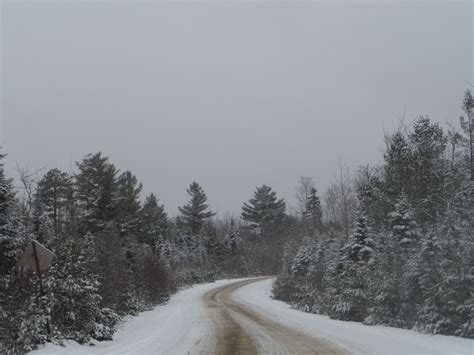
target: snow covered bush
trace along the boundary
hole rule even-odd
[[[110,310],[100,310],[101,297],[98,293],[99,283],[96,276],[87,269],[85,255],[79,245],[71,238],[67,238],[60,243],[56,250],[57,259],[47,274],[45,280],[45,300],[51,325],[60,330],[62,337],[75,340],[81,343],[87,342],[93,337],[97,336],[101,339],[110,338],[118,319],[118,315],[112,314]],[[100,322],[107,321],[106,325]]]
[[[117,326],[121,319],[115,312],[108,308],[102,308],[98,314],[95,320],[94,325],[92,332],[92,338],[96,339],[100,341],[105,340],[112,340],[114,334],[117,328]]]

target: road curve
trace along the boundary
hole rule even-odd
[[[215,334],[214,354],[324,354],[348,354],[345,350],[328,341],[321,338],[313,337],[270,320],[246,306],[233,299],[232,294],[238,289],[251,283],[261,281],[266,278],[253,279],[241,281],[217,288],[206,293],[204,299],[209,314],[215,325]]]

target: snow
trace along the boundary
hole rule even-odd
[[[87,354],[162,354],[209,353],[213,348],[215,340],[212,335],[214,330],[212,320],[207,313],[202,297],[210,290],[240,280],[222,280],[214,283],[199,285],[183,290],[174,295],[168,304],[159,306],[136,317],[130,317],[115,335],[113,341],[103,342],[96,342],[94,346],[80,345],[74,342],[68,342],[65,347],[49,344],[33,352],[34,355]],[[306,313],[293,309],[288,304],[271,299],[271,286],[273,280],[268,279],[242,287],[233,295],[235,299],[267,318],[310,335],[324,338],[337,344],[356,354],[474,354],[474,344],[472,340],[454,337],[422,334],[412,331],[380,326],[366,326],[359,323],[332,320],[327,317]]]
[[[272,278],[261,282],[253,283],[243,287],[235,292],[234,299],[250,308],[256,312],[274,321],[313,336],[324,338],[337,344],[356,354],[474,354],[474,341],[458,337],[424,334],[413,331],[382,326],[367,326],[360,323],[332,320],[325,316],[311,314],[296,310],[286,303],[272,299],[271,296]]]
[[[211,319],[208,315],[202,299],[204,294],[213,289],[237,281],[238,280],[223,280],[212,283],[195,286],[181,291],[174,295],[167,304],[161,305],[150,311],[144,312],[135,317],[129,317],[116,334],[113,341],[95,342],[95,346],[81,345],[75,342],[67,342],[65,347],[49,344],[31,353],[35,355],[45,355],[114,354],[169,354],[202,353],[204,349],[213,347],[213,340],[209,336],[213,331],[213,324]]]

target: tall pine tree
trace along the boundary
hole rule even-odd
[[[65,225],[68,219],[70,220],[72,210],[73,188],[72,177],[68,174],[57,169],[50,169],[38,183],[37,189],[36,200],[37,207],[36,212],[42,211],[41,213],[51,224],[54,239],[58,239],[60,233],[65,232]],[[38,214],[37,218],[41,218]]]
[[[130,171],[126,171],[120,175],[117,180],[117,214],[116,219],[119,231],[121,236],[128,239],[133,238],[138,238],[140,229],[140,212],[141,208],[140,195],[142,188],[142,184],[138,182],[135,176]]]
[[[214,216],[216,214],[209,210],[209,205],[205,202],[207,202],[207,197],[203,189],[198,183],[194,181],[187,190],[187,192],[190,197],[189,202],[185,205],[179,208],[181,215],[181,219],[188,228],[191,233],[195,234],[199,233],[204,223],[204,221]]]
[[[85,234],[89,233],[93,235],[101,231],[106,227],[107,223],[113,221],[117,213],[117,177],[118,172],[115,166],[105,157],[100,153],[87,155],[82,161],[77,163],[79,171],[76,177],[76,196],[80,211],[80,223],[81,231]]]
[[[272,191],[271,187],[264,185],[257,188],[249,202],[244,204],[242,208],[241,218],[245,221],[250,222],[255,227],[263,229],[282,222],[285,217],[286,206],[283,199],[278,199],[275,191]]]
[[[16,206],[15,195],[11,179],[5,177],[2,159],[3,160],[6,155],[0,154],[0,277],[8,273],[16,262],[18,257],[24,246],[24,238],[21,237],[18,232],[18,227],[19,223]]]
[[[317,193],[316,188],[311,188],[306,205],[304,217],[306,221],[309,230],[313,233],[317,230],[320,234],[322,231],[322,208],[320,199]]]
[[[166,236],[169,229],[169,219],[163,205],[160,205],[158,200],[155,194],[152,193],[147,196],[140,214],[141,218],[142,228],[140,236],[140,242],[146,243],[152,247],[158,247],[161,251],[161,245],[164,241],[163,237]]]

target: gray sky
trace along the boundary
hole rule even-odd
[[[16,163],[22,166],[69,169],[88,152],[102,151],[121,169],[129,169],[144,183],[144,193],[155,192],[171,214],[187,199],[185,189],[193,179],[205,188],[214,210],[239,213],[242,202],[248,199],[257,185],[268,184],[294,205],[294,189],[300,175],[314,176],[318,188],[324,190],[336,170],[339,157],[351,167],[380,161],[384,130],[391,130],[405,111],[407,122],[424,113],[439,122],[454,121],[459,117],[463,92],[473,80],[473,11],[471,3],[405,3],[237,2],[153,2],[21,3],[2,3],[1,68],[1,136],[10,176]]]

